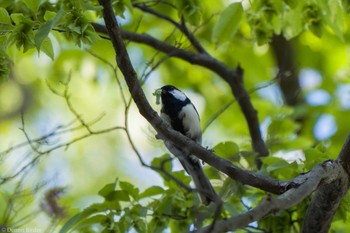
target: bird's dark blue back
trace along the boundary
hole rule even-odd
[[[178,118],[178,114],[184,106],[190,103],[190,101],[186,96],[185,100],[180,100],[174,97],[170,92],[174,90],[178,90],[178,89],[170,85],[165,85],[167,86],[162,87],[163,92],[162,92],[161,96],[163,104],[161,111],[169,116],[171,120],[171,125],[173,129],[178,131],[185,135],[186,135],[185,129],[183,128],[182,119]]]

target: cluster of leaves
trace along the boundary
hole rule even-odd
[[[131,183],[117,180],[104,186],[98,194],[104,198],[104,202],[93,204],[72,217],[61,229],[61,233],[70,232],[76,230],[84,231],[115,232],[126,232],[132,229],[138,232],[163,232],[167,229],[173,232],[184,232],[194,227],[198,227],[210,223],[215,206],[204,207],[200,205],[197,195],[184,189],[171,178],[176,179],[188,187],[191,179],[182,171],[173,171],[171,160],[168,154],[153,159],[152,165],[163,169],[157,173],[163,178],[164,187],[155,186],[147,188],[143,193]],[[245,187],[229,178],[221,175],[211,167],[206,167],[206,172],[214,183],[220,183],[219,194],[224,202],[220,218],[225,218],[239,214],[257,205],[267,194],[254,188]],[[314,149],[310,148],[303,151],[307,161],[313,161],[306,163],[288,163],[285,159],[272,156],[264,158],[261,172],[265,175],[282,180],[288,180],[311,168],[315,165],[329,158],[329,154],[325,145],[321,144]],[[256,231],[276,231],[281,232],[300,231],[303,221],[302,221],[310,199],[307,199],[298,205],[286,211],[282,211],[257,222]],[[228,141],[219,143],[213,149],[218,156],[230,160],[239,167],[253,167],[255,162],[254,155],[240,150],[239,145],[233,142]],[[346,214],[349,209],[348,204],[349,195],[342,203],[338,211],[336,219],[346,220]],[[276,134],[284,132],[286,127],[277,127],[272,123],[271,126]]]
[[[129,182],[116,180],[117,181],[105,185],[98,193],[105,200],[100,203],[95,203],[70,218],[61,229],[60,233],[77,231],[92,232],[127,232],[131,230],[138,232],[162,232],[169,230],[172,232],[185,232],[189,230],[209,224],[212,220],[215,207],[213,203],[208,207],[201,205],[198,196],[193,192],[188,192],[177,183],[180,182],[188,188],[191,180],[189,176],[185,175],[185,171],[173,171],[171,159],[168,154],[153,159],[152,166],[159,167],[163,170],[157,172],[164,180],[164,187],[154,186],[148,188],[141,193],[139,189]],[[263,192],[258,193],[253,189],[247,189],[228,178],[219,177],[216,171],[216,179],[221,180],[220,195],[224,201],[224,206],[220,218],[226,218],[238,214],[248,207],[241,203],[240,196],[250,196],[248,202],[253,203],[258,203],[263,196]],[[227,157],[238,156],[233,154],[231,149],[235,148],[238,149],[236,144],[232,142],[219,143],[215,148],[220,155]]]
[[[237,33],[238,29],[244,25],[245,19],[250,28],[251,34],[259,44],[264,44],[270,41],[272,35],[283,33],[288,40],[298,35],[306,29],[318,36],[322,35],[323,30],[328,26],[338,37],[342,38],[344,25],[345,9],[341,1],[327,1],[316,0],[300,1],[267,0],[263,1],[252,1],[243,7],[241,2],[231,3],[220,15],[212,30],[212,40],[215,44],[231,41]],[[49,33],[53,30],[63,32],[67,39],[74,42],[78,45],[94,43],[99,38],[90,23],[100,16],[101,7],[94,1],[81,0],[77,1],[65,0],[52,4],[48,1],[31,0],[24,0],[13,3],[7,0],[0,4],[0,37],[1,47],[5,48],[10,45],[15,44],[17,49],[21,49],[25,52],[32,48],[42,51],[50,57],[54,58],[54,50]],[[199,1],[192,0],[188,1],[164,1],[160,5],[170,5],[177,13],[179,19],[183,18],[192,25],[199,26],[203,21],[203,10]],[[132,1],[116,1],[113,5],[117,14],[123,17],[127,9],[132,10]]]
[[[33,48],[43,52],[51,58],[54,59],[54,50],[52,42],[49,35],[52,30],[63,32],[67,39],[74,42],[80,46],[84,43],[89,44],[95,42],[98,37],[90,23],[93,18],[93,14],[90,14],[91,11],[101,9],[92,5],[87,1],[73,1],[67,0],[63,1],[59,1],[55,4],[50,3],[50,1],[30,0],[25,0],[21,1],[3,1],[0,5],[0,40],[2,49],[5,49],[9,46],[16,45],[17,49],[25,52]]]
[[[305,30],[309,30],[317,36],[321,37],[323,32],[328,26],[339,38],[343,39],[344,21],[346,11],[342,1],[333,1],[311,0],[304,1],[284,0],[265,0],[263,1],[251,1],[243,9],[241,3],[233,3],[226,8],[221,14],[214,28],[212,38],[214,42],[223,42],[232,40],[240,25],[243,25],[245,15],[253,37],[260,45],[268,43],[273,35],[282,33],[288,39],[298,36]]]
[[[340,38],[343,38],[344,19],[348,6],[348,1],[333,1],[311,0],[304,1],[290,0],[256,0],[232,3],[221,12],[215,24],[200,25],[206,15],[212,16],[213,12],[206,13],[212,9],[204,9],[198,0],[158,1],[154,9],[166,8],[169,15],[179,21],[183,18],[194,27],[210,28],[210,36],[203,38],[200,29],[198,38],[219,44],[229,42],[243,34],[247,27],[251,38],[255,39],[259,45],[270,41],[272,35],[282,33],[288,39],[298,36],[305,30],[310,31],[315,35],[321,37],[325,30],[331,31]],[[151,187],[142,192],[135,186],[128,182],[118,181],[105,185],[98,194],[103,198],[103,202],[93,204],[70,219],[60,232],[69,232],[73,230],[107,232],[124,232],[131,230],[142,232],[163,232],[166,228],[174,232],[185,232],[195,223],[196,227],[209,223],[213,207],[205,208],[200,206],[197,196],[192,192],[187,192],[164,172],[158,171],[164,181],[164,187]],[[38,49],[54,59],[53,38],[60,39],[60,35],[78,45],[94,43],[98,38],[90,22],[96,22],[101,10],[96,1],[75,1],[65,0],[52,4],[52,1],[26,0],[18,1],[1,1],[0,6],[0,78],[9,74],[9,61],[5,52],[8,47],[14,45],[25,52],[31,49]],[[315,165],[331,157],[328,148],[323,143],[313,147],[313,137],[305,134],[296,135],[300,127],[294,120],[290,109],[274,114],[262,107],[259,109],[259,117],[269,115],[271,122],[268,127],[266,141],[272,156],[264,158],[261,172],[265,175],[279,179],[286,180],[310,169]],[[221,218],[229,217],[241,213],[258,204],[266,194],[254,188],[244,187],[230,179],[226,179],[213,168],[205,168],[212,181],[220,183],[220,195],[225,202]],[[281,212],[259,221],[258,228],[264,231],[283,232],[300,229],[308,200],[288,211]],[[241,167],[250,169],[255,166],[255,154],[238,142],[222,142],[213,148],[216,154],[231,161]],[[142,23],[143,29],[147,32],[155,29],[148,19],[140,23],[136,18],[137,12],[132,10],[134,4],[129,0],[113,1],[114,10],[120,16],[126,19],[126,12],[130,10],[133,23],[124,28],[135,30],[135,24]],[[169,159],[167,155],[154,160],[152,165],[161,168],[186,186],[190,185],[190,178],[182,171],[173,172],[170,162],[163,162]],[[206,83],[202,70],[196,72],[195,68],[191,69],[191,75],[181,74],[181,69],[186,69],[183,63],[175,63],[179,77],[189,77],[177,81],[186,85],[199,75],[201,86],[194,87],[200,90]],[[273,156],[280,152],[292,152],[301,151],[307,162],[303,163],[289,163],[284,159]],[[238,49],[237,55],[242,61],[246,55],[251,63],[246,74],[256,70],[264,61],[252,62],[251,51],[247,50],[241,53]],[[339,208],[336,218],[345,220],[349,209],[348,196]],[[210,95],[212,104],[208,101],[206,110],[215,107],[222,102]],[[233,126],[231,115],[220,122],[225,128]],[[247,135],[236,129],[237,137]],[[162,32],[172,29],[159,27],[163,35],[168,35]],[[257,79],[247,79],[247,82],[256,83]],[[346,114],[339,112],[342,117],[346,123]],[[246,124],[236,124],[245,130]],[[245,122],[237,116],[236,122]],[[174,65],[170,65],[169,70],[173,70]],[[332,53],[326,50],[327,56]],[[52,31],[60,32],[52,35]],[[307,55],[306,60],[313,55]],[[263,110],[269,112],[264,115]],[[314,123],[314,118],[309,121]],[[299,63],[304,65],[305,61]]]
[[[10,60],[5,52],[1,47],[0,50],[0,82],[7,79],[10,73]]]
[[[169,228],[174,232],[183,232],[188,230],[188,227],[191,223],[194,212],[198,215],[201,210],[198,206],[198,199],[197,206],[193,206],[194,197],[191,192],[185,192],[178,187],[174,182],[170,181],[169,177],[165,176],[164,184],[167,189],[157,186],[153,186],[147,189],[142,192],[131,183],[117,180],[112,183],[107,184],[97,193],[105,200],[101,203],[95,203],[74,216],[64,225],[60,232],[63,233],[75,230],[85,231],[98,229],[98,232],[127,232],[132,229],[138,232],[164,232],[164,229]],[[183,171],[171,173],[185,185],[189,185],[190,179]],[[153,165],[159,165],[170,158],[167,154],[162,157],[157,158],[153,161]],[[171,163],[167,163],[163,166],[165,170],[171,169]]]

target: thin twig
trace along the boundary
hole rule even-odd
[[[177,28],[186,36],[193,46],[199,53],[208,54],[206,51],[193,35],[188,29],[186,25],[185,21],[183,17],[181,19],[181,23],[179,23],[174,20],[168,16],[159,12],[158,12],[147,6],[147,4],[143,3],[134,3],[133,6],[143,11],[144,12],[151,14],[172,24],[173,25]]]
[[[113,73],[114,76],[117,82],[117,83],[121,97],[123,101],[124,105],[128,105],[127,104],[126,98],[123,91],[123,87],[121,82],[119,78],[118,77],[117,72],[117,68],[111,63],[105,59],[98,55],[92,51],[91,50],[87,50],[90,54],[101,61],[107,65],[112,69]]]

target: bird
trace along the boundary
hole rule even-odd
[[[174,86],[170,85],[166,85],[154,91],[156,92],[153,94],[157,96],[156,104],[161,104],[160,116],[169,126],[201,145],[202,141],[202,131],[200,125],[200,118],[197,110],[189,98],[184,93]],[[205,174],[200,160],[195,156],[188,153],[184,148],[180,148],[168,141],[164,142],[169,151],[177,157],[185,170],[191,177],[197,190],[202,203],[208,206],[211,202],[215,202],[217,195],[211,183]]]

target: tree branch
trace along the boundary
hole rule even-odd
[[[348,174],[350,177],[350,135],[349,133],[342,148],[339,154],[337,159],[341,162],[345,170]]]
[[[332,182],[323,184],[317,191],[313,197],[309,206],[306,214],[304,220],[304,224],[301,232],[309,232],[313,233],[324,232],[328,232],[334,215],[341,201],[347,192],[349,187],[350,161],[350,133],[346,139],[341,151],[338,156],[337,161],[341,165],[339,169],[340,175]]]
[[[120,39],[124,39],[139,43],[148,45],[153,48],[174,57],[179,58],[190,63],[204,67],[216,73],[217,74],[228,83],[234,96],[238,101],[240,107],[245,117],[248,126],[252,141],[252,146],[255,152],[257,152],[259,156],[267,156],[268,152],[267,148],[261,136],[257,112],[251,103],[249,95],[244,86],[243,79],[243,70],[238,66],[235,70],[228,67],[223,63],[219,61],[207,54],[195,53],[175,47],[164,42],[160,41],[149,35],[130,32],[119,29],[120,33]],[[111,27],[109,20],[108,22],[105,18],[106,27],[95,23],[91,24],[94,26],[95,30],[101,33],[107,33],[106,26],[109,32]],[[113,44],[114,38],[110,35]]]
[[[193,46],[199,53],[208,54],[202,46],[197,40],[191,32],[189,32],[188,28],[187,28],[184,20],[182,17],[181,24],[172,19],[166,15],[160,13],[150,8],[144,3],[134,3],[133,6],[143,11],[151,14],[166,21],[167,21],[172,24],[177,28],[186,36]]]
[[[271,44],[275,54],[276,60],[279,70],[279,74],[281,77],[279,80],[279,85],[281,89],[286,104],[290,106],[294,106],[301,102],[301,91],[300,86],[298,80],[298,74],[296,71],[296,66],[294,60],[295,58],[294,53],[294,49],[290,41],[287,41],[283,35],[273,35]]]
[[[340,163],[336,161],[327,161],[313,168],[310,172],[306,174],[306,180],[303,184],[296,188],[290,189],[288,191],[276,198],[268,196],[256,207],[244,213],[230,218],[226,220],[217,221],[214,228],[211,232],[214,233],[232,231],[236,229],[242,228],[246,226],[250,223],[257,221],[270,214],[278,211],[287,209],[294,206],[302,201],[318,188],[320,184],[331,184],[335,180],[342,176],[342,167]],[[194,232],[198,233],[202,233],[207,232],[208,227],[206,227]],[[321,225],[320,221],[317,223]]]
[[[289,181],[281,181],[260,175],[238,168],[229,161],[219,157],[191,140],[180,133],[168,127],[151,107],[146,98],[137,77],[136,73],[133,68],[124,44],[123,41],[123,35],[130,35],[129,33],[123,34],[117,23],[114,13],[108,0],[98,0],[103,7],[103,14],[107,28],[117,55],[117,63],[123,74],[132,97],[136,104],[140,113],[153,127],[157,132],[161,139],[166,139],[181,147],[186,147],[190,153],[195,155],[211,166],[224,173],[233,179],[243,184],[245,184],[276,194],[280,194],[291,188],[299,186],[309,179],[307,174],[299,176]],[[207,57],[200,54],[194,56],[201,59],[200,61],[208,62],[215,67],[221,67],[221,69],[229,69],[214,59],[211,63]],[[187,56],[192,53],[172,47],[160,41],[159,45],[179,51],[179,54]],[[149,40],[154,41],[155,39],[146,35],[146,38],[152,38]],[[139,35],[132,33],[131,34],[139,38]]]
[[[229,161],[221,158],[194,142],[180,133],[168,127],[151,107],[146,98],[139,82],[135,71],[133,68],[125,47],[123,40],[123,34],[118,25],[109,0],[98,0],[103,7],[103,14],[107,29],[117,55],[116,60],[120,69],[123,74],[132,97],[136,104],[140,113],[153,127],[162,139],[168,140],[179,146],[188,148],[189,152],[195,155],[202,160],[236,180],[244,184],[248,184],[266,191],[274,193],[283,193],[290,184],[289,182],[281,182],[277,180],[248,172],[235,166]],[[201,54],[197,54],[193,57],[190,56],[192,53],[178,49],[164,43],[158,43],[165,48],[177,51],[179,55],[188,56],[187,59],[194,59],[195,62],[199,57],[201,62],[205,62],[219,70],[225,70],[235,75],[235,71],[229,69],[219,62]],[[155,41],[152,37],[144,36],[154,42]],[[133,33],[127,35],[135,35],[139,38],[137,34]]]
[[[168,140],[181,147],[186,147],[188,151],[212,166],[242,183],[251,185],[273,193],[282,193],[293,186],[294,182],[286,182],[282,184],[278,181],[270,178],[257,175],[237,168],[228,161],[218,157],[209,151],[200,146],[178,132],[168,128],[149,104],[142,90],[135,71],[134,70],[123,42],[123,35],[118,25],[109,0],[98,0],[103,7],[103,14],[110,37],[117,55],[117,63],[125,79],[132,97],[136,104],[141,114],[156,130],[160,138]],[[327,162],[313,169],[310,173],[306,174],[307,178],[303,181],[299,187],[289,191],[277,198],[268,198],[255,208],[243,214],[216,224],[214,228],[219,232],[244,226],[249,223],[257,220],[272,212],[288,208],[298,203],[313,192],[319,185],[322,180],[326,185],[342,176],[342,170],[339,162]],[[178,49],[164,43],[160,43],[150,36],[142,35],[142,42],[156,43],[155,46],[163,49],[178,57],[184,57],[188,61],[199,64],[207,64],[211,69],[219,74],[228,82],[235,85],[230,85],[233,91],[237,96],[237,90],[244,90],[242,78],[243,74],[242,69],[231,70],[218,61],[203,54],[196,54],[193,56],[188,56],[192,53]],[[140,39],[139,35],[132,33],[124,33],[124,35],[132,35],[129,39],[133,37]],[[347,157],[343,156],[343,161],[347,161]],[[250,102],[248,97],[244,101]],[[296,182],[301,176],[294,179]],[[348,151],[344,148],[343,153]]]

